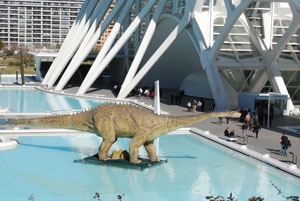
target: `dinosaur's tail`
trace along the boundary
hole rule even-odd
[[[24,125],[41,126],[41,127],[45,126],[49,127],[66,128],[70,128],[72,127],[70,119],[71,119],[71,116],[69,115],[59,115],[57,116],[53,116],[37,118],[17,119],[8,121],[7,123],[10,124]]]
[[[86,111],[75,114],[72,114],[52,116],[39,118],[23,119],[18,119],[9,121],[6,123],[12,124],[27,125],[43,127],[47,127],[60,128],[76,130],[95,133],[96,131],[93,120],[93,110],[88,110],[90,111]]]

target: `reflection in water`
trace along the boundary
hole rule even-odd
[[[78,98],[56,94],[49,93],[29,88],[0,88],[0,107],[4,107],[9,108],[10,111],[16,113],[36,113],[53,112],[76,111],[85,109],[93,107],[102,103],[100,100],[89,99],[83,98]]]
[[[294,195],[299,195],[300,189],[299,179],[243,155],[239,154],[201,138],[194,139],[189,135],[163,135],[159,141],[159,157],[168,159],[168,163],[162,163],[143,170],[87,163],[74,163],[74,160],[94,155],[98,150],[101,140],[95,135],[78,135],[63,137],[19,137],[20,144],[17,149],[0,152],[0,171],[3,176],[0,180],[0,186],[5,186],[5,192],[1,194],[1,200],[21,200],[32,193],[39,195],[39,199],[46,201],[82,201],[91,200],[95,192],[99,192],[102,200],[117,200],[117,195],[125,193],[124,200],[154,201],[191,201],[206,200],[204,196],[213,195],[229,196],[230,192],[238,200],[246,200],[254,196],[261,196],[266,200],[274,200],[279,201],[284,200],[282,195],[278,195],[278,191],[273,187],[270,181],[276,185],[285,196]],[[129,139],[120,137],[112,149],[128,149]],[[14,193],[18,188],[18,194]]]
[[[209,174],[207,173],[205,169],[201,169],[203,170],[199,173],[198,179],[197,177],[190,187],[191,189],[190,196],[190,200],[193,201],[198,201],[200,197],[205,197],[209,195],[211,195],[211,193],[216,193],[209,190],[212,188]]]

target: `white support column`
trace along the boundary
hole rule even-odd
[[[300,19],[299,15],[298,17],[294,18],[290,26],[285,32],[278,42],[277,44],[273,49],[266,57],[267,57],[266,59],[270,61],[275,60],[273,59],[278,59],[282,51],[285,47],[286,45],[294,34],[300,27],[300,22],[299,24]]]
[[[231,109],[231,106],[229,102],[230,100],[225,90],[220,74],[219,74],[217,65],[211,60],[209,58],[212,56],[206,55],[210,53],[203,52],[200,57],[201,63],[204,68],[210,85],[211,91],[213,95],[215,103],[215,110],[226,110]]]
[[[68,46],[68,50],[65,52],[63,60],[60,61],[56,67],[55,71],[52,74],[47,83],[48,87],[52,87],[66,66],[67,64],[73,56],[84,37],[88,31],[94,20],[96,19],[97,15],[99,15],[103,17],[105,14],[110,5],[110,0],[108,1],[101,1],[98,5],[95,10],[93,8],[89,8],[91,12],[94,10],[91,17],[89,17],[87,21],[79,30],[74,36],[73,40],[71,41],[72,43]]]
[[[268,45],[271,50],[272,48],[273,35],[274,19],[274,9],[275,5],[274,5],[275,3],[274,2],[270,2],[270,18],[268,24],[269,22],[270,27],[270,31],[269,33],[270,35],[266,37],[269,37],[269,43]]]
[[[213,10],[214,6],[213,8],[214,1],[212,0],[210,0],[209,3],[209,19],[210,23],[209,30],[209,37],[208,46],[211,48],[213,45],[213,25],[214,19]]]
[[[41,65],[41,58],[38,56],[34,56],[35,61],[36,75],[36,81],[41,81],[41,73],[40,69]]]
[[[186,20],[184,19],[179,23],[181,24],[177,25],[165,40],[155,52],[149,59],[146,63],[132,80],[128,86],[127,87],[123,89],[122,93],[120,92],[118,96],[118,98],[125,98],[132,90],[141,80],[151,68],[165,52],[170,46],[181,32],[185,29],[188,24],[189,24],[190,20]]]
[[[98,26],[102,19],[102,16],[98,16],[97,20],[94,21],[93,25],[90,29],[84,40],[80,46],[62,77],[58,83],[55,89],[55,90],[59,91],[63,89],[72,76],[79,67],[84,60],[88,55],[100,37],[122,7],[124,1],[118,1],[114,8],[113,9],[101,25],[100,28]],[[95,31],[98,27],[99,29],[95,32]],[[119,23],[118,20],[115,24]],[[102,47],[101,52],[103,49]]]
[[[139,14],[133,21],[121,37],[114,46],[109,52],[106,56],[98,65],[94,62],[92,67],[91,68],[89,73],[90,75],[86,77],[84,81],[80,87],[77,93],[78,95],[80,94],[84,94],[87,90],[94,82],[102,72],[117,54],[120,50],[125,44],[133,33],[138,27],[142,20],[150,10],[153,6],[155,4],[156,0],[149,0],[145,6],[141,11]]]
[[[300,27],[300,15],[299,10],[291,6],[291,9],[293,13],[293,18],[292,22],[290,26],[285,32],[272,51],[269,52],[265,57],[265,61],[267,69],[268,77],[272,87],[273,91],[279,93],[287,95],[290,97],[286,86],[279,70],[278,64],[277,61],[282,51],[293,35]],[[290,98],[287,103],[287,111],[289,111],[294,108],[294,106]]]
[[[154,84],[155,86],[155,90],[154,88],[155,93],[154,102],[154,109],[156,114],[159,115],[161,114],[160,103],[160,91],[159,80],[157,80],[157,82],[156,80]]]
[[[103,9],[103,6],[99,7],[96,8],[98,9],[93,12],[94,16],[90,18],[92,19],[91,21],[93,22],[89,29],[80,46],[81,46],[85,47],[90,41],[90,40],[98,29],[100,29],[102,28],[98,25],[102,22],[101,26],[103,25],[102,29],[104,29],[103,31],[106,29],[109,24],[110,24],[119,8],[123,5],[124,2],[122,2],[118,1],[113,9],[103,22],[102,21],[104,17],[108,11],[107,9],[104,14],[99,12]],[[112,0],[109,0],[107,2],[110,6],[112,2]],[[109,9],[109,5],[107,8],[105,5],[105,8]],[[100,34],[99,39],[101,36]]]
[[[267,70],[270,83],[274,92],[275,92],[290,96],[284,81],[279,70],[278,65],[276,61],[275,61],[270,64],[272,65],[267,66]],[[289,111],[295,108],[290,98],[287,102],[287,106],[286,110]]]
[[[260,74],[258,79],[256,81],[252,88],[251,87],[250,92],[254,93],[258,93],[262,91],[263,87],[264,87],[268,80],[268,75],[266,71],[267,70],[263,70],[261,74]]]
[[[50,67],[47,73],[42,82],[43,85],[45,85],[48,81],[51,75],[55,69],[57,65],[62,58],[68,47],[73,39],[76,32],[78,32],[80,25],[86,22],[87,13],[87,7],[93,6],[96,2],[97,1],[91,0],[86,0],[83,5],[77,17],[68,33],[66,38],[59,51],[57,56]]]
[[[127,87],[123,89],[123,91],[119,93],[118,98],[125,98],[132,90],[141,80],[148,72],[152,67],[165,52],[175,40],[178,37],[191,21],[191,14],[194,9],[195,9],[195,5],[197,5],[197,1],[193,0],[195,1],[188,1],[187,4],[185,13],[182,19],[179,24],[173,29],[169,35],[162,43],[159,47],[152,55],[141,69],[132,80]]]
[[[265,52],[267,49],[267,47],[263,39],[262,39],[254,28],[252,24],[245,15],[246,14],[242,14],[240,18],[240,20],[244,26],[244,27],[249,35],[249,37],[251,40],[253,44],[257,49],[259,51],[260,55],[264,56]]]
[[[192,25],[192,29],[195,36],[195,42],[196,40],[198,44],[195,45],[195,47],[197,51],[199,56],[200,56],[201,52],[202,51],[206,50],[208,47],[208,46],[205,39],[202,31],[200,27],[201,27],[198,23],[198,21],[194,18],[193,18],[191,23]]]
[[[219,74],[217,65],[215,63],[215,59],[220,50],[221,47],[228,35],[233,26],[241,15],[249,5],[253,1],[247,0],[242,0],[238,7],[234,8],[231,1],[225,1],[226,6],[227,10],[227,19],[223,29],[217,38],[211,49],[205,51],[201,53],[201,58],[200,56],[201,63],[206,73],[215,102],[216,108],[214,109],[220,110],[231,109],[232,105],[230,105],[230,100],[224,87],[220,74]]]
[[[120,91],[121,94],[125,87],[126,88],[133,78],[143,58],[146,51],[153,36],[156,29],[157,24],[164,7],[166,2],[166,0],[160,0],[159,5],[158,3],[157,9],[154,14],[152,19],[147,29],[143,39],[137,52],[125,79],[122,85],[122,87]]]

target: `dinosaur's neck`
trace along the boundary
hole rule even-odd
[[[168,125],[168,131],[172,131],[177,129],[183,127],[190,125],[203,120],[214,117],[225,117],[229,116],[227,112],[216,112],[214,113],[205,113],[197,115],[186,116],[176,117],[166,117],[168,118],[167,123],[168,121],[167,127]]]

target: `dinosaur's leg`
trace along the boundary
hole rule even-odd
[[[99,149],[98,158],[99,160],[103,160],[104,161],[109,159],[108,156],[108,152],[112,145],[116,140],[107,139],[103,139],[103,140]]]
[[[144,146],[149,156],[150,161],[153,162],[157,162],[161,161],[157,158],[156,151],[154,144],[153,145],[154,140],[150,141],[146,141],[148,142],[144,143]]]
[[[106,119],[106,121],[101,121],[96,124],[96,128],[98,129],[98,133],[100,133],[103,140],[99,149],[99,151],[98,156],[99,160],[104,160],[102,161],[108,160],[108,152],[112,145],[117,139],[116,134],[114,130],[113,124],[111,120],[110,119]]]
[[[130,159],[130,163],[138,164],[141,163],[141,160],[138,160],[138,148],[146,142],[145,136],[142,134],[137,134],[130,140],[129,147]]]

